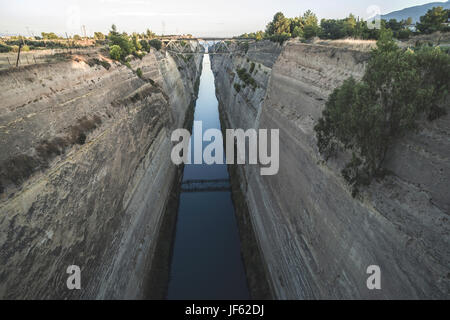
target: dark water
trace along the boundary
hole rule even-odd
[[[185,166],[183,180],[184,184],[188,187],[186,192],[181,192],[173,253],[167,299],[249,299],[249,295],[244,268],[240,252],[240,243],[233,205],[230,191],[224,191],[229,184],[229,177],[226,165],[191,164]],[[211,69],[209,56],[205,54],[198,98],[196,105],[194,121],[202,121],[203,132],[211,128],[220,129],[218,102],[215,95],[214,77]],[[191,140],[194,145],[203,142],[194,140],[195,128]],[[209,182],[204,180],[215,180]]]

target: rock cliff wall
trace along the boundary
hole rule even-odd
[[[0,138],[0,298],[56,298],[60,299],[73,298],[142,298],[146,287],[146,281],[161,222],[176,168],[170,160],[172,130],[183,125],[188,108],[195,102],[195,84],[200,75],[202,54],[186,61],[163,51],[153,50],[142,59],[132,59],[129,67],[107,59],[101,50],[79,55],[67,55],[58,63],[29,66],[0,72]],[[66,270],[70,264],[81,267],[81,290],[67,290],[66,283],[68,276]],[[140,78],[137,73],[139,67],[143,71]],[[199,45],[191,41],[191,47]]]
[[[313,128],[320,116],[329,94],[349,76],[359,79],[363,76],[369,53],[350,49],[319,45],[311,45],[290,41],[281,46],[268,42],[259,42],[241,50],[237,44],[229,44],[232,54],[211,55],[217,93],[222,114],[229,128],[280,129],[280,170],[276,176],[260,176],[259,166],[237,166],[237,177],[249,210],[250,219],[268,272],[274,297],[282,299],[327,299],[450,298],[450,199],[448,192],[450,185],[450,115],[433,122],[423,124],[420,131],[398,141],[389,156],[386,167],[393,173],[381,181],[373,182],[363,193],[362,199],[354,199],[340,172],[346,159],[344,154],[336,160],[325,163],[318,152]],[[381,290],[368,290],[366,269],[371,265],[378,265],[381,269]],[[256,87],[245,84],[236,71],[243,67],[256,82]],[[239,85],[241,91],[236,90],[235,84]]]

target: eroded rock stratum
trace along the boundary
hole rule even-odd
[[[183,126],[187,110],[195,100],[195,84],[200,74],[202,55],[186,60],[154,49],[141,60],[135,59],[130,62],[130,67],[112,61],[100,50],[91,50],[83,54],[69,56],[56,63],[27,66],[0,72],[0,165],[1,188],[0,199],[0,298],[59,298],[142,298],[160,224],[176,169],[170,160],[172,130]],[[78,265],[81,269],[83,290],[68,291],[66,285],[67,275],[66,270],[69,265]],[[139,67],[142,71],[141,79],[136,72]],[[189,46],[199,46],[193,42]]]

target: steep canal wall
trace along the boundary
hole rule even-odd
[[[182,127],[188,110],[195,100],[195,85],[199,78],[203,56],[199,54],[189,58],[154,49],[141,59],[132,59],[129,67],[110,60],[102,50],[80,55],[71,55],[56,63],[33,65],[0,72],[0,150],[0,299],[28,298],[45,299],[142,298],[148,290],[148,275],[163,216],[177,169],[170,160],[171,146],[170,135],[174,129]],[[81,290],[67,290],[66,282],[69,275],[65,272],[70,264],[81,267]],[[203,50],[197,42],[187,42],[192,52]]]
[[[359,79],[363,76],[369,53],[353,49],[301,43],[297,41],[290,41],[281,46],[271,42],[261,41],[249,45],[232,43],[226,48],[219,44],[213,49],[224,54],[211,55],[220,107],[227,128],[280,129],[280,169],[278,175],[261,177],[259,166],[234,166],[235,180],[238,184],[248,210],[246,219],[250,222],[269,277],[271,289],[276,299],[342,299],[449,298],[450,286],[450,236],[448,187],[450,183],[449,139],[450,115],[422,125],[420,130],[397,142],[390,154],[385,166],[393,173],[380,181],[375,181],[362,192],[362,199],[355,199],[340,173],[346,160],[341,158],[325,163],[318,152],[313,128],[320,116],[329,94],[349,76]],[[381,290],[369,290],[367,286],[367,266],[378,265],[381,269]]]

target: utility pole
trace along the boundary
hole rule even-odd
[[[35,35],[33,31],[27,26],[26,28],[28,33],[29,34],[31,38],[35,38]]]
[[[66,31],[65,33],[67,41],[67,46],[68,44],[67,48],[69,51],[70,44],[70,40]]]
[[[82,31],[84,35],[85,43],[86,44],[87,44],[87,40],[86,31],[85,25],[82,26]]]
[[[17,55],[16,67],[18,67],[19,63],[20,56],[21,50],[21,49],[23,45],[22,43],[19,43],[18,56]]]

